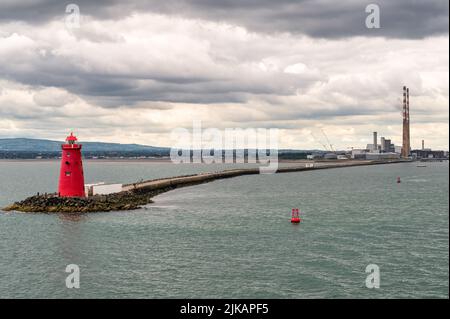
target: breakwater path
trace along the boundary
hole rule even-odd
[[[99,212],[129,210],[137,209],[144,205],[152,202],[152,198],[157,195],[178,188],[210,182],[215,180],[247,175],[254,175],[260,173],[259,168],[249,168],[247,169],[234,169],[217,172],[205,173],[143,181],[124,185],[121,192],[105,195],[96,195],[83,198],[71,197],[59,197],[55,194],[49,194],[32,196],[3,208],[4,211],[37,212],[52,213],[59,212],[74,213]],[[278,168],[277,173],[299,172],[304,171],[359,166],[387,164],[397,163],[402,161],[397,160],[395,161],[357,161],[317,162],[312,165],[301,165],[282,167]]]

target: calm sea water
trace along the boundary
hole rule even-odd
[[[245,176],[171,191],[155,198],[155,203],[136,211],[86,214],[82,216],[37,214],[0,213],[0,297],[77,298],[368,298],[448,298],[449,276],[449,230],[448,163],[428,163],[427,167],[419,168],[413,163],[337,169],[284,174]],[[38,192],[54,192],[57,186],[58,162],[0,162],[0,207]],[[161,163],[85,161],[86,181],[125,182],[228,168],[223,165],[174,165]],[[66,289],[65,284],[65,266],[76,263],[81,269],[81,289]],[[365,285],[367,264],[379,265],[381,277],[379,289],[368,289]],[[295,207],[301,208],[303,221],[299,226],[290,224],[290,210]],[[401,176],[402,184],[396,184],[396,176]]]

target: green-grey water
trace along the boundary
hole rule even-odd
[[[449,270],[448,246],[449,240],[448,167],[447,163],[427,163],[427,167],[418,167],[413,163],[344,168],[283,174],[243,176],[180,189],[156,196],[154,203],[135,211],[86,214],[87,215],[0,213],[0,298],[11,298],[229,298],[448,298]],[[59,162],[31,161],[16,162],[0,161],[0,207],[38,192],[52,192],[56,189]],[[126,182],[229,168],[223,165],[178,165],[142,162],[105,162],[85,161],[86,181]],[[65,287],[65,267],[69,264],[79,264],[82,284],[78,290]],[[380,289],[367,289],[365,267],[374,263],[380,267]],[[299,225],[290,224],[290,209],[300,207],[303,222]],[[396,184],[396,176],[401,176],[402,183]]]

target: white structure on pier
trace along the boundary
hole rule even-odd
[[[104,182],[97,182],[99,183],[85,184],[85,192],[87,196],[100,195],[104,195],[121,192],[122,190],[122,184],[107,184]]]

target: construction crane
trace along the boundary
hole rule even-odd
[[[329,151],[327,145],[323,143],[319,140],[317,139],[313,133],[314,132],[310,132],[311,135],[315,141],[321,144],[326,151]]]
[[[328,145],[329,143],[330,149],[331,151],[335,153],[336,153],[336,151],[333,146],[330,142],[324,130],[321,127],[321,131],[325,138],[326,138]]]

